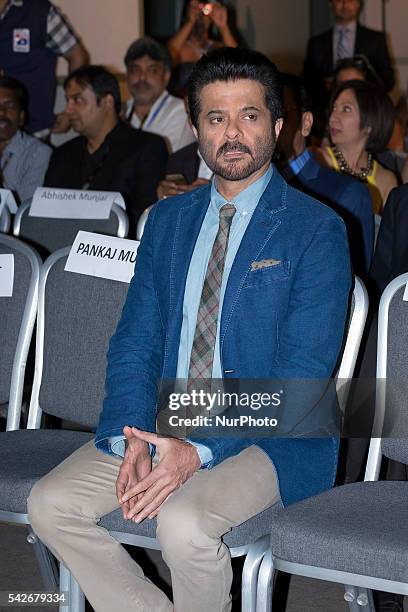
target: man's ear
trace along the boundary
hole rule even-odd
[[[26,116],[25,111],[21,110],[19,114],[19,126],[22,127],[24,125]]]
[[[193,125],[191,123],[191,127],[193,132],[196,139],[197,141],[198,139],[198,132],[197,128]]]
[[[303,137],[306,138],[308,137],[311,131],[313,124],[313,114],[309,111],[307,111],[302,113],[301,124],[301,132]]]
[[[283,125],[283,118],[278,118],[275,123],[274,128],[275,136],[275,140],[279,139],[278,138]]]
[[[165,69],[164,79],[165,83],[165,86],[166,88],[170,80],[171,75],[171,71],[167,69]]]

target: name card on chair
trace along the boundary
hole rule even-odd
[[[129,283],[133,276],[136,257],[139,242],[90,232],[79,231],[71,248],[65,267],[65,271],[114,280]]]
[[[12,297],[13,293],[14,273],[14,254],[0,254],[0,297]]]
[[[16,201],[13,194],[9,189],[5,189],[1,188],[0,191],[0,215],[2,214],[4,207],[7,206],[11,214],[15,214],[17,211],[17,206]]]
[[[122,196],[119,192],[65,189],[40,187],[35,190],[28,216],[39,217],[69,219],[109,219],[112,206],[115,203],[125,209],[125,204]]]

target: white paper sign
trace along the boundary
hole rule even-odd
[[[403,301],[408,301],[408,281],[405,287],[403,298]]]
[[[72,272],[129,283],[133,276],[137,250],[140,242],[83,231],[79,231],[70,251],[65,267],[66,271]]]
[[[1,215],[5,206],[7,206],[11,214],[15,214],[17,211],[17,205],[13,194],[10,190],[1,188],[0,191],[0,215]]]
[[[110,215],[113,202],[125,209],[125,204],[122,195],[117,192],[85,190],[62,189],[56,188],[39,187],[35,191],[30,208],[29,216],[53,218],[76,219],[108,219]]]
[[[14,254],[0,254],[0,297],[12,297],[13,293],[14,273]]]

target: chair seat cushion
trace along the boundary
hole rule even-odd
[[[265,535],[269,533],[270,529],[272,512],[273,508],[269,508],[234,528],[222,538],[229,548],[248,545]],[[147,519],[138,524],[131,521],[123,520],[120,508],[101,518],[99,525],[111,531],[115,531],[133,535],[155,538],[157,524],[156,519],[151,520]]]
[[[25,514],[27,510],[26,500],[34,484],[81,446],[88,442],[94,434],[75,431],[57,430],[24,430],[0,432],[0,511],[21,513]]]
[[[271,544],[273,555],[280,559],[296,563],[404,582],[408,581],[408,482],[390,481],[355,483],[336,488],[283,509],[274,509],[271,519],[272,530],[271,537]]]

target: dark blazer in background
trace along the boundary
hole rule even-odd
[[[358,181],[333,170],[319,165],[312,156],[295,178],[289,182],[293,185],[331,207],[344,219],[348,235],[351,259],[355,273],[365,280],[371,264],[374,242],[374,220],[370,195],[365,185]]]
[[[389,282],[399,275],[408,271],[408,184],[405,184],[392,190],[387,200],[383,213],[376,245],[375,253],[371,271],[371,275],[380,294],[383,291]]]
[[[308,42],[304,67],[303,74],[304,81],[309,91],[313,92],[317,88],[322,89],[324,79],[332,76],[334,67],[333,52],[333,28],[321,34],[313,37]],[[393,70],[384,32],[373,30],[357,24],[355,47],[354,54],[366,55],[382,82],[387,91],[391,90],[395,82]]]
[[[92,178],[89,189],[100,190],[119,191],[124,197],[130,221],[130,237],[134,236],[134,230],[136,221],[145,208],[156,201],[156,191],[158,184],[165,174],[166,164],[168,156],[166,144],[160,136],[136,129],[120,121],[109,134],[101,147],[107,147],[107,152],[102,157],[102,162]],[[83,160],[86,152],[87,142],[85,136],[79,136],[55,149],[50,162],[45,178],[44,185],[50,187],[81,189],[84,183]]]
[[[167,174],[182,174],[185,178],[187,183],[190,184],[194,182],[197,178],[200,164],[200,159],[198,155],[198,142],[194,142],[171,154],[167,163]]]

